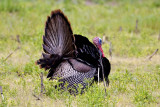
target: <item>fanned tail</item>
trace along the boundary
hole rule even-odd
[[[52,11],[51,16],[47,18],[45,29],[45,35],[43,37],[43,47],[44,53],[42,53],[42,58],[37,61],[37,64],[41,66],[40,67],[45,69],[45,70],[57,67],[62,60],[65,59],[69,58],[74,57],[75,51],[74,38],[73,33],[71,28],[70,23],[67,18],[63,13],[61,10],[54,10],[56,11]],[[50,77],[49,75],[48,77]]]

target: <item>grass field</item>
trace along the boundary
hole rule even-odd
[[[0,86],[2,86],[4,99],[0,96],[0,107],[13,106],[28,107],[33,106],[48,107],[46,106],[55,107],[69,106],[78,107],[88,107],[95,106],[93,107],[120,106],[145,106],[160,107],[160,52],[158,51],[150,61],[148,58],[156,49],[160,48],[160,40],[158,40],[160,33],[160,1],[158,0],[98,0],[54,0],[0,0]],[[103,83],[101,83],[99,87],[96,83],[91,87],[82,95],[73,96],[66,92],[62,94],[53,88],[54,82],[46,79],[47,72],[35,65],[35,61],[40,58],[42,50],[42,36],[44,33],[44,28],[47,17],[54,9],[61,9],[68,17],[71,23],[74,34],[81,34],[87,37],[91,40],[96,36],[101,37],[105,35],[112,44],[112,59],[109,55],[109,44],[105,43],[103,47],[106,57],[110,60],[112,69],[109,77],[110,81],[110,85],[107,89],[107,95],[105,98]],[[46,91],[46,93],[40,96],[40,100],[37,100],[33,95],[39,96],[41,89],[39,73],[44,72],[44,84]],[[19,40],[17,40],[17,35],[19,35]],[[8,57],[7,57],[10,53],[14,53]],[[138,23],[136,28],[136,19]]]

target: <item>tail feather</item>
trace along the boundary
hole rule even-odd
[[[42,56],[46,58],[50,58],[50,55],[45,53],[42,53]]]
[[[58,65],[62,59],[66,59],[72,57],[74,57],[75,53],[76,45],[75,47],[74,40],[74,36],[71,28],[70,23],[67,18],[63,13],[61,10],[56,10],[51,12],[51,16],[47,18],[47,19],[45,27],[45,35],[43,37],[43,47],[44,53],[42,53],[42,58],[37,61],[37,64],[42,68],[49,69],[58,66]]]

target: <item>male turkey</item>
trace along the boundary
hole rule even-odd
[[[73,34],[70,24],[70,23],[67,18],[63,13],[61,10],[54,10],[56,11],[52,11],[51,16],[47,19],[45,27],[45,34],[43,37],[43,47],[44,53],[42,53],[42,58],[37,61],[37,64],[41,66],[40,67],[46,69],[44,70],[49,70],[48,76],[46,77],[53,79],[57,79],[58,77],[60,82],[62,82],[59,86],[63,89],[65,89],[65,85],[67,82],[67,89],[74,89],[76,90],[72,92],[78,92],[77,89],[80,83],[82,85],[84,89],[94,81],[98,81],[98,76],[102,81],[103,79],[102,71],[104,70],[104,76],[107,84],[109,84],[108,76],[111,68],[108,60],[104,55],[101,45],[102,45],[102,40],[96,36],[93,40],[93,45],[86,37],[79,35]],[[98,74],[98,70],[99,68],[99,72]]]

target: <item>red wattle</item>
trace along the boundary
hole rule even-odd
[[[99,48],[102,53],[102,57],[105,57],[102,47],[99,47]]]

